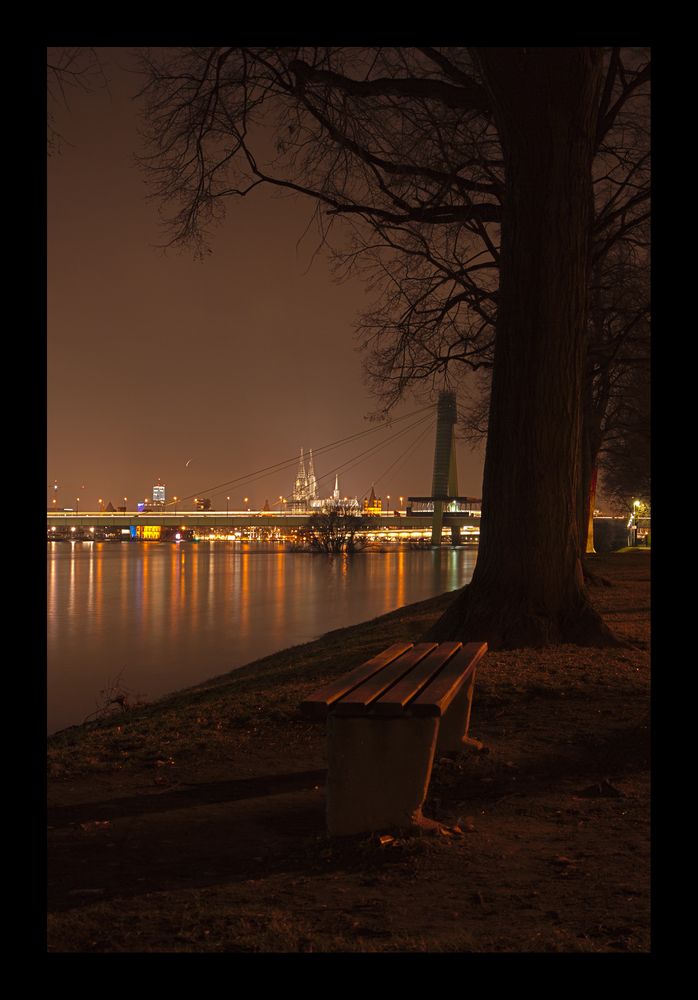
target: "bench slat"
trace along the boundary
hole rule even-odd
[[[329,707],[344,695],[350,692],[380,670],[414,647],[412,642],[399,642],[394,644],[348,673],[319,689],[301,703],[301,711],[307,717],[313,719],[324,719]]]
[[[362,684],[335,704],[334,711],[337,715],[363,715],[376,699],[439,645],[435,643],[419,643],[388,666]]]
[[[441,671],[409,705],[408,710],[417,716],[442,716],[464,683],[471,677],[478,663],[487,650],[487,643],[467,643],[449,660]]]
[[[442,668],[445,664],[462,646],[461,642],[441,642],[437,648],[420,661],[417,665],[381,696],[371,707],[378,715],[395,716],[402,715],[404,707],[413,699]]]

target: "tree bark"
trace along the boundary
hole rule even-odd
[[[600,52],[590,48],[505,49],[489,48],[476,51],[493,104],[504,153],[506,179],[502,226],[499,302],[487,445],[484,470],[482,521],[478,560],[472,580],[432,630],[433,637],[486,640],[494,649],[559,642],[606,643],[614,639],[590,604],[583,580],[579,526],[582,385],[587,331],[587,300],[593,208],[591,174],[601,67]]]

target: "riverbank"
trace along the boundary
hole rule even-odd
[[[149,705],[58,733],[49,739],[49,948],[50,952],[648,952],[649,948],[649,611],[650,554],[593,556],[592,570],[613,585],[593,587],[593,600],[611,626],[636,648],[600,650],[563,645],[546,649],[488,653],[479,674],[470,733],[485,742],[486,751],[437,760],[425,812],[444,824],[444,834],[381,843],[370,836],[331,842],[324,834],[325,731],[301,718],[297,704],[318,685],[398,639],[419,637],[454,597],[449,593],[282,652]]]

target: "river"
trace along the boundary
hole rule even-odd
[[[48,542],[48,733],[79,723],[103,705],[103,693],[117,682],[135,698],[149,700],[227,672],[280,649],[315,639],[325,632],[364,621],[403,606],[465,585],[471,578],[477,555],[477,548],[375,551],[335,557],[267,548],[251,543],[84,543]]]

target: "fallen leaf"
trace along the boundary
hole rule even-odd
[[[461,831],[470,832],[474,832],[475,830],[474,817],[470,816],[463,817],[459,817],[457,822],[457,826]]]
[[[578,797],[623,797],[623,793],[609,782],[606,778],[600,782],[590,786],[576,793]]]
[[[102,821],[89,821],[80,824],[80,827],[87,832],[92,832],[96,830],[108,828],[111,826],[111,821],[106,820]]]

